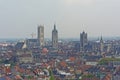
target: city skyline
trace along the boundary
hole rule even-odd
[[[34,33],[38,33],[36,29],[38,25],[44,25],[45,29],[45,38],[51,38],[52,34],[51,36],[52,29],[54,24],[56,24],[59,34],[58,34],[60,38],[79,38],[80,33],[84,30],[89,34],[89,37],[98,37],[102,35],[104,37],[119,37],[120,33],[119,30],[120,22],[119,24],[120,17],[119,12],[120,14],[120,10],[117,10],[120,8],[119,3],[120,1],[118,0],[99,0],[101,1],[95,0],[62,0],[58,1],[54,0],[49,1],[41,0],[35,0],[37,1],[30,0],[32,1],[26,0],[25,1],[23,0],[19,1],[13,0],[8,1],[0,0],[0,12],[1,10],[0,17],[1,17],[0,20],[1,21],[0,26],[0,38],[31,38],[30,34],[34,32]]]

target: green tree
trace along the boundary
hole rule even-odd
[[[55,80],[54,76],[51,69],[50,71],[49,69],[50,76],[50,80]]]

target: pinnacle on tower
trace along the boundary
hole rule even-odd
[[[103,43],[103,39],[101,35],[101,37],[100,42]]]
[[[56,30],[56,25],[54,23],[54,30]]]

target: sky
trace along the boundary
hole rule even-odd
[[[51,38],[51,33],[54,26],[55,23],[58,31],[59,37],[60,38],[78,38],[80,37],[80,33],[83,31],[87,32],[89,37],[100,37],[101,35],[107,37],[112,37],[116,36],[119,37],[120,35],[120,0],[0,0],[0,38],[31,38],[31,34],[34,33],[36,34],[34,37],[38,37],[37,36],[37,29],[38,25],[44,25],[45,31],[45,38]]]

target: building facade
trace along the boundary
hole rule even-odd
[[[84,51],[85,49],[86,44],[87,46],[88,41],[87,37],[87,33],[86,33],[83,31],[80,35],[80,51]]]
[[[102,37],[101,35],[100,44],[100,52],[102,53],[104,50],[104,42],[102,38]]]
[[[54,29],[52,31],[52,47],[54,48],[58,48],[58,31],[56,29],[56,25],[54,25]]]
[[[37,39],[27,39],[26,42],[27,47],[30,51],[31,50],[35,48],[39,48],[40,47],[39,40]]]
[[[44,26],[40,26],[42,25],[38,26],[38,38],[40,46],[41,47],[45,46],[44,45]]]

